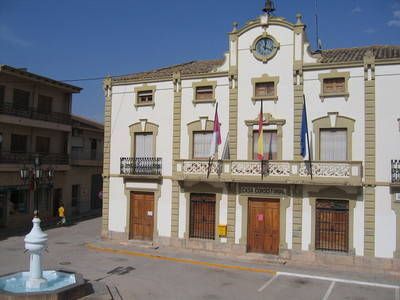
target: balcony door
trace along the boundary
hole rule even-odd
[[[136,133],[135,136],[135,157],[138,158],[146,158],[153,157],[153,134],[151,133]]]
[[[348,148],[347,141],[347,129],[320,129],[320,159],[323,161],[345,161],[348,159],[347,146]]]
[[[263,131],[263,159],[268,160],[276,160],[278,156],[277,149],[277,131],[275,130],[269,130],[267,131]],[[253,160],[257,160],[258,145],[258,141],[259,135],[258,131],[253,131]]]

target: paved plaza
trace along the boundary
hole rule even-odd
[[[99,237],[100,217],[78,223],[72,226],[50,229],[46,231],[49,235],[48,253],[44,255],[45,268],[73,270],[80,273],[91,282],[100,282],[107,285],[114,299],[300,299],[330,299],[360,299],[399,300],[399,278],[378,276],[372,273],[362,274],[335,272],[324,269],[297,268],[275,264],[267,264],[224,257],[219,257],[169,249],[101,242]],[[23,234],[0,240],[0,274],[27,269],[28,258],[24,251]]]

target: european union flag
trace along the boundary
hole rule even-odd
[[[306,156],[307,150],[308,141],[306,141],[306,139],[308,136],[308,126],[307,117],[306,106],[304,96],[303,97],[304,100],[303,105],[302,117],[301,130],[301,141],[300,139],[301,145],[301,153],[300,153],[303,158]]]

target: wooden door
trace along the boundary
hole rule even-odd
[[[267,199],[249,198],[248,217],[248,251],[253,252],[275,254],[279,254],[280,226],[280,206],[279,199]]]
[[[215,213],[216,201],[215,194],[191,194],[190,203],[189,238],[215,239],[215,220],[216,218]]]
[[[154,193],[131,192],[130,197],[130,226],[129,237],[130,239],[151,240],[153,239],[154,213]]]

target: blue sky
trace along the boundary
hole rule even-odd
[[[27,67],[29,71],[60,80],[100,77],[107,75],[127,74],[194,60],[221,58],[228,47],[228,33],[232,28],[232,22],[237,21],[240,25],[260,15],[264,0],[177,0],[167,1],[155,0],[151,1],[133,0],[129,1],[81,0],[56,1],[50,0],[0,0],[0,64],[6,64],[17,67]],[[382,44],[400,44],[400,0],[340,0],[334,1],[318,0],[318,7],[320,26],[320,35],[324,48],[335,48]],[[103,118],[104,97],[101,80],[70,82],[85,89],[80,94],[74,96],[73,113],[81,115],[102,122]],[[298,1],[276,0],[277,9],[276,14],[294,22],[296,13],[302,13],[310,41],[315,47],[315,0]]]

